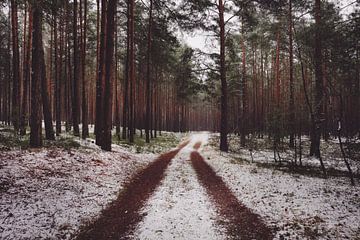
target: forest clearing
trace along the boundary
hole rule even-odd
[[[360,239],[360,0],[126,0],[0,0],[0,240],[48,239],[98,240],[113,239],[166,240],[277,239]]]

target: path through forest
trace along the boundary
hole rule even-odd
[[[117,200],[112,203],[93,224],[89,225],[77,238],[78,240],[87,239],[229,239],[272,239],[272,232],[260,217],[242,204],[233,194],[221,178],[217,175],[200,154],[202,145],[207,142],[207,134],[197,134],[182,143],[175,149],[161,155],[152,163],[133,177],[119,196]]]

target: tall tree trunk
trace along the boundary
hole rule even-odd
[[[77,28],[78,23],[77,14],[78,8],[78,4],[77,0],[74,0],[73,7],[73,46],[74,44],[73,61],[74,65],[73,67],[74,75],[73,86],[72,107],[72,118],[74,135],[76,136],[80,136],[79,123],[79,115],[80,110],[79,97],[80,96],[79,79],[80,74],[79,71],[79,60],[78,37]]]
[[[65,56],[66,60],[66,72],[65,93],[65,98],[66,126],[66,132],[69,132],[71,129],[72,116],[71,103],[72,95],[71,84],[72,80],[71,61],[71,53],[70,48],[71,44],[70,33],[70,23],[69,25],[70,17],[70,11],[69,0],[65,0],[66,18],[66,25],[65,23],[66,33],[66,46],[65,50],[66,52]]]
[[[220,68],[221,90],[221,116],[220,139],[220,150],[223,151],[228,152],[227,131],[228,131],[227,126],[227,86],[226,77],[225,54],[225,33],[224,10],[224,5],[223,0],[219,0],[218,6],[219,16],[220,38]]]
[[[294,77],[293,70],[293,37],[292,24],[293,26],[292,19],[292,0],[289,0],[289,31],[289,80],[290,92],[289,113],[289,118],[290,136],[290,140],[289,145],[292,149],[295,145],[294,143],[295,137],[295,111],[294,90],[294,82],[293,75]]]
[[[152,25],[153,21],[152,17],[153,11],[153,0],[150,0],[149,16],[148,25],[148,34],[147,39],[148,43],[147,50],[147,66],[146,87],[146,113],[145,126],[146,142],[149,143],[150,141],[150,133],[149,135],[150,127],[151,110],[150,103],[150,95],[151,75],[151,56],[152,36]]]
[[[41,52],[43,48],[42,37],[42,17],[41,2],[37,1],[33,3],[32,7],[33,21],[33,32],[32,65],[32,70],[31,93],[31,111],[30,126],[31,130],[30,135],[30,147],[42,147],[42,125],[41,127],[42,112],[41,105],[42,107],[41,96],[41,83],[42,73]]]
[[[16,133],[18,133],[19,129],[20,111],[20,80],[21,82],[20,75],[20,63],[18,33],[18,14],[17,1],[15,0],[11,0],[11,12],[12,34],[12,41],[13,59],[12,57],[13,63],[13,76],[12,109],[12,120],[14,128]]]
[[[134,25],[135,20],[134,11],[135,5],[135,1],[133,0],[129,0],[129,18],[130,22],[129,29],[129,56],[128,61],[129,67],[128,71],[129,71],[130,94],[129,109],[130,118],[129,125],[129,138],[130,144],[134,142],[135,129],[134,116],[134,104],[135,76],[135,42],[134,31],[135,23]]]
[[[104,98],[103,103],[104,114],[103,115],[104,119],[103,124],[103,134],[102,139],[103,143],[101,147],[102,149],[107,151],[111,151],[111,143],[112,137],[111,133],[112,125],[112,108],[113,100],[112,87],[113,87],[112,80],[114,52],[114,34],[115,26],[114,21],[115,23],[116,4],[117,0],[109,0],[107,8],[106,29],[106,53],[105,51],[106,59],[104,63],[105,65],[104,87],[105,86],[103,98]]]
[[[84,15],[83,20],[82,49],[81,53],[82,57],[81,56],[82,70],[81,76],[82,80],[82,131],[82,138],[84,139],[88,137],[89,136],[88,119],[88,107],[87,100],[88,102],[87,95],[87,91],[86,70],[86,49],[87,39],[86,41],[87,35],[87,0],[83,0],[84,2]]]
[[[42,67],[41,72],[41,91],[43,107],[43,112],[45,127],[45,135],[47,140],[55,140],[52,118],[51,109],[50,97],[48,89],[48,82],[46,72],[45,58],[44,53],[44,49],[42,48],[38,51],[40,51],[40,55],[41,67]]]
[[[248,108],[247,101],[247,91],[246,72],[246,53],[245,38],[243,35],[242,46],[242,112],[241,126],[241,140],[240,138],[241,146],[244,147],[245,147],[246,142],[247,128],[247,106]]]
[[[120,139],[120,115],[119,96],[119,79],[118,74],[119,70],[118,61],[119,60],[118,53],[117,48],[118,50],[118,40],[119,42],[118,33],[118,29],[119,28],[115,27],[115,68],[114,72],[115,76],[114,75],[115,85],[115,116],[116,134],[119,141]],[[115,22],[116,20],[115,25],[116,27],[118,23],[118,19],[116,17]]]
[[[96,92],[96,127],[95,125],[96,133],[96,143],[98,146],[102,146],[102,142],[103,130],[103,101],[104,95],[103,76],[105,73],[104,64],[105,60],[106,38],[106,0],[101,0],[101,26],[100,35],[99,56],[98,73],[97,77]]]
[[[123,91],[123,122],[122,139],[126,139],[128,134],[128,128],[127,130],[129,115],[129,108],[128,104],[129,100],[129,63],[128,58],[129,60],[130,44],[130,40],[129,36],[130,30],[130,15],[129,10],[130,12],[130,5],[128,1],[127,8],[127,43],[126,52],[124,80],[125,81]]]
[[[20,121],[20,134],[25,136],[26,132],[26,127],[28,124],[28,95],[30,82],[31,72],[31,67],[30,63],[31,57],[32,37],[33,25],[33,15],[31,12],[31,6],[29,6],[29,11],[28,30],[27,41],[23,43],[26,45],[26,46],[24,54],[25,54],[24,59],[25,57],[24,66],[24,71],[23,78],[24,82],[23,86],[22,107],[22,115]]]
[[[315,86],[315,132],[314,136],[311,140],[311,146],[312,154],[319,158],[324,175],[326,175],[326,171],[321,157],[320,149],[321,129],[323,113],[322,114],[323,106],[323,81],[322,58],[322,53],[321,22],[321,0],[315,0],[315,23],[316,27],[315,38],[315,51],[314,55],[315,59],[315,79],[316,77]]]
[[[322,46],[321,31],[320,33],[321,28],[320,24],[321,24],[321,0],[315,0],[314,10],[315,14],[315,23],[316,27],[315,40],[315,50],[314,54],[315,72],[315,105],[314,109],[315,113],[315,132],[314,137],[311,142],[312,148],[311,155],[315,155],[316,157],[320,157],[320,142],[321,128],[320,130],[321,125],[320,123],[322,111],[323,84],[322,60]]]
[[[55,55],[54,59],[55,63],[55,107],[56,129],[56,135],[59,136],[61,132],[61,89],[60,78],[61,76],[59,70],[59,61],[61,61],[58,55],[58,32],[57,27],[58,29],[57,22],[57,15],[56,10],[54,10],[53,14],[53,18],[54,38],[54,49]]]

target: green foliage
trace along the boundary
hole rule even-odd
[[[162,133],[162,135],[152,139],[151,143],[146,143],[145,139],[139,136],[140,135],[135,135],[134,139],[134,143],[129,143],[128,140],[119,139],[118,136],[114,135],[113,136],[112,140],[114,144],[117,144],[124,147],[131,148],[137,153],[162,153],[176,147],[178,145],[179,141],[179,140],[174,134],[170,133]]]
[[[16,135],[13,129],[8,127],[9,126],[0,126],[0,151],[9,151],[13,149],[20,149],[24,150],[29,148],[29,134],[22,136]],[[51,148],[55,147],[58,148],[67,149],[67,150],[80,148],[81,146],[79,142],[75,141],[74,137],[70,136],[60,136],[62,137],[58,137],[55,141],[52,141],[44,140],[44,148]]]

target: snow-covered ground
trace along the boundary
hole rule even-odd
[[[239,136],[229,135],[229,147],[233,157],[255,162],[260,163],[274,163],[273,142],[266,137],[261,139],[259,138],[251,138],[247,140],[247,147],[245,148],[240,147],[240,141]],[[336,170],[346,172],[348,171],[341,152],[338,140],[335,138],[331,138],[328,142],[321,140],[321,154],[326,169],[331,170]],[[303,166],[314,167],[320,168],[320,164],[319,159],[309,156],[310,140],[307,136],[302,136],[302,162]],[[280,149],[279,154],[284,164],[285,163],[289,163],[294,160],[295,154],[293,149],[289,149],[287,144],[288,140],[286,137],[283,145],[282,143],[284,149]],[[360,174],[360,161],[355,158],[351,159],[347,155],[347,159],[354,173]],[[210,134],[210,143],[217,145],[218,144],[219,134]],[[296,142],[297,146],[297,164],[299,164],[299,142],[297,138]],[[343,139],[343,143],[345,143],[347,139]],[[348,155],[347,150],[346,153]]]
[[[206,146],[201,152],[207,162],[211,165],[218,175],[222,177],[241,202],[264,218],[269,225],[275,229],[276,233],[276,239],[357,239],[360,235],[360,190],[359,183],[354,187],[350,186],[348,178],[331,178],[325,179],[286,173],[273,169],[259,167],[247,161],[240,161],[238,155],[230,154],[221,154],[210,146]],[[269,153],[267,152],[258,151],[254,158],[257,161],[268,161]],[[261,160],[259,156],[263,156]]]
[[[256,162],[273,162],[271,150],[267,150],[261,146],[253,148],[253,164],[248,149],[242,149],[239,153],[222,154],[214,147],[207,143],[209,137],[213,138],[214,134],[204,133],[191,133],[190,142],[172,161],[165,173],[165,177],[142,210],[144,217],[134,232],[134,239],[210,239],[226,239],[225,230],[217,224],[218,213],[198,180],[190,161],[190,153],[194,151],[193,146],[199,142],[204,143],[198,151],[229,187],[237,198],[249,208],[261,216],[276,234],[276,239],[360,239],[360,185],[358,179],[355,187],[350,186],[348,178],[332,177],[325,179],[287,173],[270,167],[262,168]],[[113,153],[102,152],[90,139],[85,141],[77,139],[82,147],[69,150],[53,147],[37,150],[31,149],[25,150],[15,149],[8,151],[0,151],[0,239],[72,239],[81,227],[94,220],[109,203],[115,199],[133,174],[155,159],[155,154],[136,154],[131,152],[129,148],[113,145]],[[335,161],[326,166],[342,169],[344,165],[335,165]],[[304,158],[305,164],[319,164],[314,160]],[[327,156],[331,156],[332,147],[327,149]],[[158,150],[167,151],[166,144]],[[181,139],[185,135],[179,134],[176,138]]]
[[[90,141],[79,141],[83,147],[78,149],[70,150],[55,148],[36,150],[16,150],[4,152],[0,152],[0,239],[71,239],[81,226],[95,219],[108,204],[115,199],[127,180],[137,171],[154,159],[154,155],[132,154],[117,145],[113,145],[113,152],[107,153],[100,150]]]
[[[149,240],[188,239],[218,240],[225,239],[224,230],[216,224],[217,215],[215,210],[207,196],[205,191],[201,186],[197,179],[195,172],[191,165],[190,158],[190,154],[193,150],[192,146],[199,141],[204,141],[207,135],[201,134],[196,134],[191,140],[187,147],[180,151],[176,157],[172,161],[165,173],[166,175],[160,186],[150,199],[142,211],[146,215],[143,221],[139,225],[134,234],[135,239]]]

